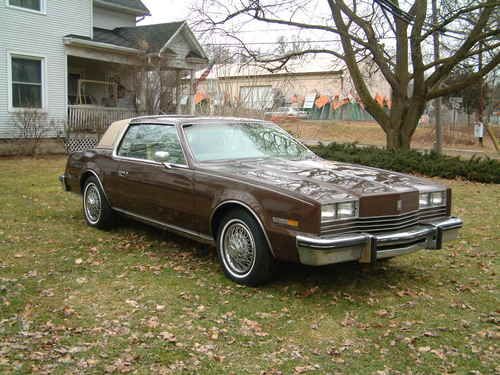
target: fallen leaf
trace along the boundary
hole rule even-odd
[[[171,343],[175,343],[177,340],[175,335],[169,332],[165,331],[161,332],[160,332],[159,336],[164,340],[165,340]]]

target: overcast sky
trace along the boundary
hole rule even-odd
[[[145,18],[140,24],[145,24],[169,22],[184,20],[188,18],[190,11],[190,7],[193,1],[191,0],[141,0],[148,8],[153,16]]]
[[[275,45],[272,44],[277,42],[281,36],[285,36],[288,40],[295,39],[325,39],[322,34],[311,30],[301,32],[295,28],[288,28],[285,26],[264,24],[257,22],[250,22],[238,31],[238,36],[253,48],[258,48],[263,53],[267,50],[275,51]],[[182,20],[193,21],[192,8],[201,0],[141,0],[151,12],[151,16],[146,18],[139,23],[140,25],[160,23],[178,21]],[[233,43],[233,45],[226,45],[227,48],[234,46],[235,40],[219,35],[210,34],[203,37],[198,35],[202,44],[209,43]],[[316,0],[310,0],[310,6],[315,13],[319,13],[320,5],[324,1]],[[332,57],[326,57],[330,60]]]

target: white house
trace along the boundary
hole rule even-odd
[[[141,0],[0,0],[0,140],[19,138],[19,131],[14,122],[19,113],[34,109],[43,114],[51,125],[50,136],[60,134],[64,126],[74,128],[107,126],[110,121],[129,116],[139,111],[144,103],[144,94],[136,86],[136,77],[139,72],[151,71],[153,65],[161,71],[171,71],[180,77],[207,64],[205,53],[186,23],[180,22],[142,26],[136,26],[136,21],[150,13]],[[170,100],[179,105],[178,88]]]

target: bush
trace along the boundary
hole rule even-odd
[[[438,154],[433,152],[425,153],[413,150],[403,151],[395,151],[371,147],[360,147],[355,144],[340,144],[332,143],[328,145],[322,145],[311,148],[316,154],[326,159],[344,162],[354,163],[406,173],[416,173],[431,176],[436,176],[451,179],[459,177],[467,180],[488,183],[500,183],[500,162],[494,159],[473,157],[467,160]]]

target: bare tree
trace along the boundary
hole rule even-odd
[[[41,140],[47,133],[49,129],[47,122],[47,115],[40,110],[32,109],[27,109],[25,110],[16,111],[14,117],[14,123],[19,131],[19,136],[24,142],[25,149],[22,152],[32,156],[36,155]]]
[[[139,61],[139,65],[121,65],[118,74],[119,77],[125,77],[127,83],[127,87],[135,96],[135,108],[138,113],[156,114],[174,112],[176,107],[174,106],[175,90],[182,89],[177,86],[176,75],[176,71],[167,69],[167,65],[168,56],[149,52],[150,46],[146,40],[141,39],[136,42],[139,50],[142,52],[138,57]],[[187,75],[189,71],[178,71],[182,75]]]
[[[283,92],[290,91],[293,86],[289,78],[285,78],[270,84],[268,78],[261,75],[268,72],[260,67],[252,63],[245,64],[229,63],[221,63],[213,66],[210,78],[200,82],[198,90],[207,94],[210,102],[209,108],[209,112],[214,115],[239,116],[245,116],[259,118],[263,118],[266,111],[273,109],[277,104],[278,99],[284,102],[285,98]]]
[[[358,94],[365,108],[376,120],[386,133],[387,147],[391,149],[408,148],[427,101],[456,92],[476,82],[496,68],[500,62],[499,39],[500,0],[440,0],[441,13],[433,24],[428,0],[379,0],[375,2],[367,0],[326,0],[315,2],[300,0],[201,0],[196,9],[198,16],[197,30],[214,32],[219,31],[239,42],[247,54],[273,71],[282,69],[290,59],[309,54],[327,54],[339,60],[346,66]],[[294,44],[292,49],[277,48],[267,54],[256,53],[251,44],[245,42],[238,29],[255,21],[266,24],[278,25],[315,35],[324,40],[335,38],[337,44],[314,43]],[[374,64],[389,84],[392,92],[391,105],[389,110],[382,108],[374,99],[363,76],[362,64],[368,62]],[[459,65],[474,63],[482,52],[486,59],[482,67],[460,82],[449,83],[445,80]],[[434,33],[440,33],[441,56],[436,60],[432,53],[432,37]],[[311,8],[313,4],[324,8],[316,10]],[[400,7],[406,11],[399,11]]]

